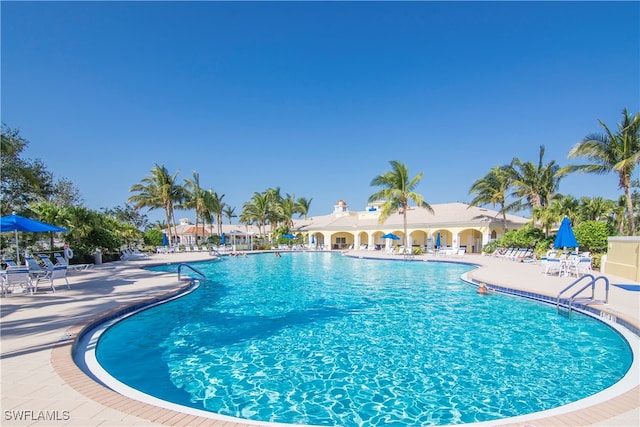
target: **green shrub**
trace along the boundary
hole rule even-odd
[[[613,231],[609,225],[605,223],[597,221],[583,221],[574,228],[574,233],[579,244],[580,251],[588,251],[602,253],[606,253],[608,241],[607,237],[613,235]]]
[[[145,232],[143,236],[143,240],[145,244],[154,247],[163,245],[162,244],[164,233],[157,229],[152,229]]]
[[[541,230],[528,225],[521,229],[509,231],[506,233],[498,240],[491,242],[484,246],[483,251],[487,253],[493,253],[498,248],[507,248],[511,247],[524,248],[537,248],[538,243],[546,241],[544,234]],[[546,243],[546,244],[548,248],[548,243]]]

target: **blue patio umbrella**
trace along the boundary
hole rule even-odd
[[[555,240],[554,245],[555,248],[573,248],[578,247],[578,243],[576,239],[575,235],[572,229],[570,220],[566,215],[562,221]]]
[[[315,235],[312,235],[311,238],[311,244],[315,244]]]
[[[392,233],[389,233],[382,236],[381,237],[385,239],[400,240],[400,237]]]
[[[226,237],[224,233],[222,233],[221,238],[221,244],[223,244],[224,245],[226,241]]]
[[[169,242],[168,243],[168,238],[166,234],[167,233],[163,233],[162,246],[168,246]]]
[[[285,234],[281,237],[288,239],[295,239],[296,237],[296,236],[290,233],[286,233],[288,234]]]
[[[441,235],[439,231],[437,234],[435,245],[437,249],[438,248],[441,246]]]
[[[9,232],[13,231],[15,233],[16,249],[16,262],[19,264],[18,231],[25,232],[67,232],[67,229],[39,221],[14,214],[6,216],[0,218],[0,232]]]

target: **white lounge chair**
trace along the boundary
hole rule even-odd
[[[548,258],[543,260],[542,265],[545,276],[552,274],[556,274],[560,275],[563,270],[563,260],[556,258]]]
[[[579,259],[576,267],[578,276],[579,275],[590,274],[592,273],[592,259],[589,257],[580,257]]]
[[[125,261],[134,260],[146,259],[149,256],[145,253],[139,252],[140,251],[135,252],[128,249],[122,249],[121,251],[122,255],[121,256],[121,260]]]
[[[6,297],[10,289],[15,294],[14,288],[18,286],[32,294],[34,292],[32,279],[27,266],[8,266],[2,277],[2,294]]]
[[[4,258],[3,262],[8,266],[17,266],[17,263],[11,258]]]
[[[25,256],[25,262],[28,267],[32,280],[38,281],[43,278],[45,278],[48,274],[48,270],[42,268],[38,262],[31,256]]]
[[[68,265],[54,265],[52,270],[51,270],[46,278],[50,283],[51,290],[55,293],[55,286],[54,281],[57,279],[64,279],[68,288],[71,289],[67,277]],[[38,281],[36,281],[35,289],[37,292]]]
[[[42,254],[38,254],[38,257],[42,262],[47,270],[52,270],[55,265],[50,259],[47,255]]]
[[[61,255],[58,253],[54,253],[54,257],[56,258],[57,265],[64,265],[68,267],[68,271],[82,271],[90,269],[94,267],[94,263],[84,264],[68,264],[66,259]]]

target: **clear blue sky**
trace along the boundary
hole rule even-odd
[[[568,149],[586,135],[601,130],[598,119],[615,128],[625,106],[633,113],[640,111],[640,3],[634,2],[167,2],[1,2],[2,23],[2,121],[31,142],[25,157],[42,159],[56,178],[68,178],[77,185],[88,208],[124,206],[131,186],[143,179],[157,162],[184,179],[199,171],[202,185],[225,195],[224,201],[240,212],[253,193],[279,186],[282,192],[312,198],[311,215],[328,214],[339,199],[345,199],[352,210],[361,210],[375,189],[369,185],[373,177],[390,169],[389,159],[407,163],[411,175],[425,172],[418,190],[429,203],[469,202],[469,187],[493,166],[509,163],[513,157],[536,163],[540,144],[547,147],[546,159],[566,166]],[[563,179],[560,193],[618,199],[616,175],[601,176],[576,175]],[[151,213],[151,221],[162,218],[161,212]],[[193,217],[193,213],[178,212],[177,217]]]

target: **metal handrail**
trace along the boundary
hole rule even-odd
[[[186,267],[188,268],[200,276],[201,276],[202,280],[202,281],[206,281],[206,276],[200,271],[194,267],[188,264],[182,263],[178,265],[178,278],[180,281],[181,277],[181,269],[182,267]]]
[[[585,275],[577,279],[558,293],[556,303],[557,309],[559,312],[562,294],[579,284],[585,278],[589,280],[587,284],[583,286],[569,297],[564,300],[569,302],[567,306],[569,317],[573,308],[573,304],[577,299],[576,297],[585,290],[591,286],[591,297],[582,299],[583,302],[596,302],[595,293],[596,283],[600,280],[605,280],[605,297],[604,304],[608,304],[608,299],[610,284],[608,278],[604,276],[595,277],[591,274],[585,274]]]

